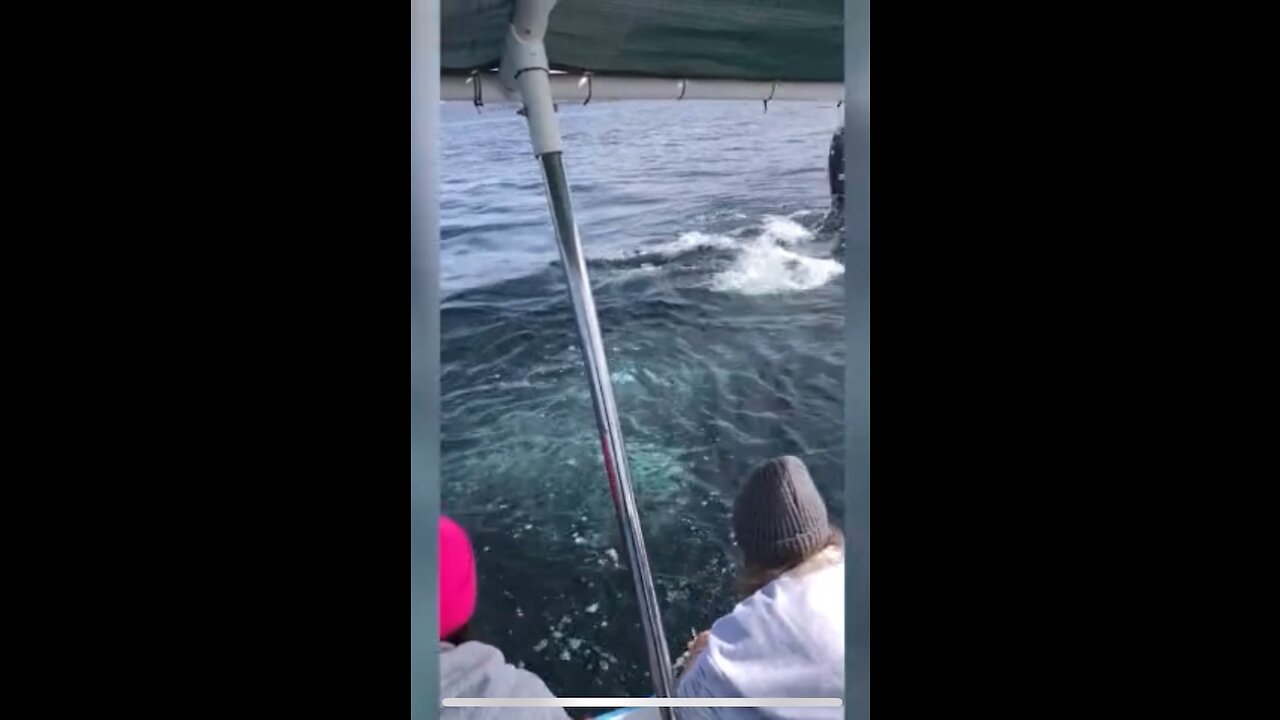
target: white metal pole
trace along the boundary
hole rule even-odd
[[[440,684],[438,638],[432,635],[437,623],[437,519],[439,508],[439,368],[438,357],[439,319],[437,274],[438,206],[434,191],[436,185],[435,122],[439,112],[439,6],[437,0],[412,0],[411,11],[411,443],[411,720],[439,717]]]
[[[852,537],[860,540],[860,551],[850,556],[846,571],[846,631],[847,671],[845,691],[846,720],[869,720],[870,714],[870,346],[870,53],[870,0],[847,0],[845,6],[845,78],[849,87],[844,136],[845,165],[846,311],[845,329],[848,345],[845,374],[845,445],[851,462],[845,468],[846,525]]]
[[[558,246],[578,326],[578,332],[588,376],[607,478],[638,600],[655,695],[668,699],[673,694],[671,664],[630,478],[622,434],[582,244],[574,218],[569,187],[562,162],[561,139],[552,96],[548,64],[543,43],[547,22],[556,0],[519,0],[505,47],[501,76],[508,89],[517,91],[524,102],[533,149],[541,164]],[[660,708],[663,720],[671,720],[671,708]]]

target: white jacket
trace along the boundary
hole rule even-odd
[[[821,556],[784,575],[750,596],[712,626],[709,643],[680,682],[676,691],[679,697],[735,698],[844,697],[844,560],[838,550],[828,550],[829,556]],[[679,710],[679,720],[843,720],[844,707],[823,708],[686,708]]]

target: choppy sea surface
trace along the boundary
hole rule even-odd
[[[838,235],[822,223],[829,206],[826,166],[829,141],[843,111],[827,104],[744,103],[685,101],[560,107],[567,170],[592,279],[646,543],[673,659],[682,652],[691,629],[703,630],[732,607],[737,556],[730,535],[733,490],[754,463],[788,452],[806,460],[837,523],[843,516],[843,267]],[[604,473],[586,376],[538,168],[515,106],[441,105],[442,509],[470,531],[478,557],[480,598],[473,626],[475,634],[542,678],[561,696],[651,695],[640,617]]]

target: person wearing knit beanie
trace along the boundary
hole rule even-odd
[[[438,535],[439,585],[440,688],[442,698],[555,698],[540,678],[529,671],[512,666],[498,649],[470,638],[469,624],[476,609],[478,584],[475,556],[467,532],[452,519],[441,516]],[[441,707],[439,716],[440,720],[570,720],[563,708],[475,708]]]
[[[825,504],[804,463],[794,456],[782,456],[765,462],[753,470],[734,502],[733,525],[736,540],[749,567],[769,568],[790,567],[809,557],[829,543],[832,535]]]
[[[691,698],[844,697],[844,557],[840,534],[829,521],[826,505],[805,464],[798,457],[782,456],[768,460],[750,471],[735,500],[732,521],[734,540],[743,556],[744,572],[738,587],[742,601],[689,644],[691,656],[677,685],[677,696]],[[759,711],[735,708],[682,708],[680,720],[722,720],[764,717]],[[844,708],[774,708],[768,716],[775,719],[838,720]]]

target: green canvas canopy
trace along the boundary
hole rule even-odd
[[[843,82],[843,0],[560,0],[550,17],[545,46],[553,69],[668,78]],[[441,0],[441,66],[443,73],[459,73],[498,67],[515,0]]]

